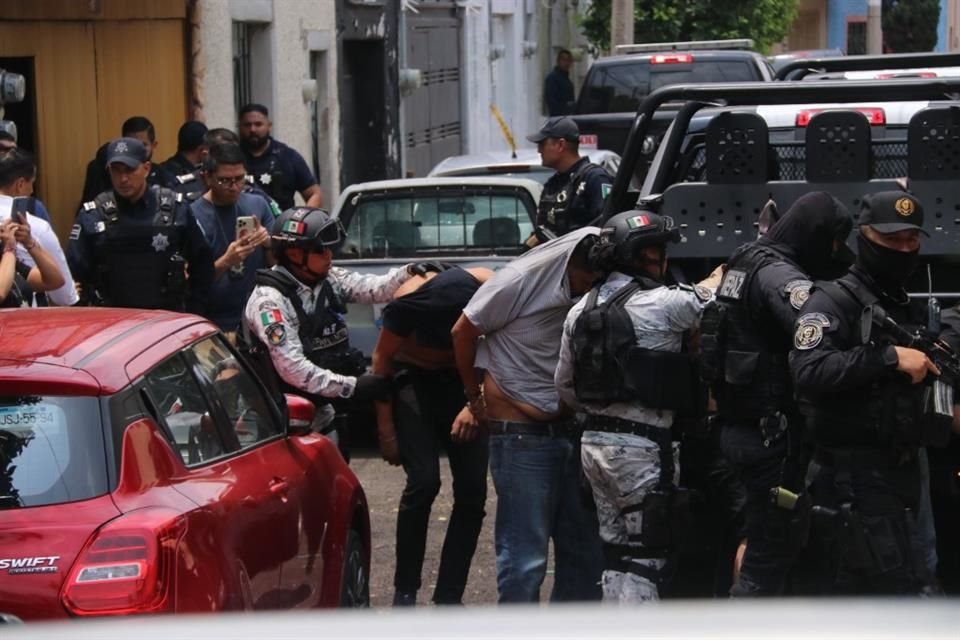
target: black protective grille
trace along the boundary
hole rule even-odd
[[[907,176],[907,145],[905,141],[876,143],[872,145],[871,179],[891,179]],[[769,176],[770,180],[806,181],[806,151],[803,143],[773,145],[771,149],[776,153],[778,172]],[[701,144],[693,150],[694,158],[684,181],[706,181],[706,155],[705,146]]]

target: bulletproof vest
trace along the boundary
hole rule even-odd
[[[98,303],[107,306],[150,309],[184,310],[186,283],[185,260],[180,251],[185,241],[185,229],[175,224],[175,207],[180,198],[179,194],[161,187],[156,187],[157,206],[151,224],[140,224],[122,220],[113,191],[102,192],[94,201],[83,204],[86,211],[95,211],[98,216],[95,246],[98,274],[97,291],[99,295]]]
[[[762,267],[787,260],[784,256],[769,246],[754,244],[745,249],[728,266],[714,299],[705,308],[701,324],[701,373],[704,379],[712,384],[719,413],[734,424],[757,425],[766,418],[795,411],[787,357],[792,337],[784,334],[759,312],[757,303],[749,295],[756,275]]]
[[[870,384],[868,388],[845,394],[830,394],[818,399],[815,406],[810,407],[811,419],[819,441],[861,445],[903,445],[913,447],[927,444],[940,438],[927,430],[923,408],[923,398],[931,382],[913,385],[900,374],[891,374]],[[857,334],[857,345],[873,344],[882,347],[896,344],[895,337],[881,327],[860,322],[866,308],[879,303],[889,312],[864,282],[851,273],[833,282],[817,282],[816,286],[840,306],[843,316]],[[909,331],[916,331],[918,325],[900,324]]]
[[[260,188],[276,201],[282,212],[294,206],[294,199],[296,191],[289,176],[283,171],[279,159],[279,150],[275,147],[270,150],[266,171],[261,171],[253,174],[254,181]]]
[[[565,185],[555,192],[547,190],[542,193],[538,206],[537,223],[546,227],[557,235],[563,235],[583,225],[577,225],[578,213],[572,208],[577,196],[581,194],[587,186],[586,179],[588,172],[597,165],[587,162],[571,175]]]
[[[677,410],[688,407],[693,402],[691,364],[686,354],[648,349],[637,346],[634,324],[624,306],[633,294],[639,290],[655,289],[665,285],[647,278],[638,277],[618,290],[602,304],[598,304],[599,287],[595,287],[588,295],[582,313],[575,323],[573,333],[574,367],[574,391],[579,402],[606,405],[615,402],[638,402],[648,408]]]
[[[270,269],[259,269],[255,276],[255,285],[271,286],[278,291],[293,304],[297,316],[299,327],[298,335],[303,346],[305,357],[315,365],[342,375],[355,376],[362,374],[366,368],[362,352],[350,346],[348,329],[343,316],[346,312],[346,306],[336,293],[328,280],[323,281],[313,314],[307,314],[297,293],[298,283],[285,273]]]

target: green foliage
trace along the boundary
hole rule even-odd
[[[883,38],[885,51],[898,53],[925,52],[933,51],[939,37],[937,33],[940,15],[940,0],[882,0],[882,20]]]
[[[754,40],[759,51],[765,51],[773,44],[782,40],[788,32],[797,14],[799,0],[686,0],[634,0],[634,39],[636,43],[675,41],[750,38]],[[611,0],[593,0],[582,21],[581,25],[588,40],[597,51],[609,52],[610,45]]]

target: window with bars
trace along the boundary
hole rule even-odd
[[[234,84],[234,97],[235,109],[238,113],[242,106],[252,101],[251,80],[251,50],[252,30],[256,27],[252,24],[245,22],[233,22],[233,62]]]

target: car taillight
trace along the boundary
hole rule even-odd
[[[870,125],[885,125],[885,112],[883,108],[875,107],[858,107],[851,109],[861,113],[866,116]],[[796,116],[795,126],[800,127],[806,127],[814,115],[828,110],[826,109],[806,109],[798,112]]]
[[[689,63],[693,63],[693,55],[689,53],[683,53],[681,54],[658,54],[651,57],[650,63],[654,64]]]
[[[129,513],[106,524],[92,536],[76,560],[64,585],[61,598],[64,605],[71,614],[79,616],[94,615],[119,615],[171,611],[173,606],[172,591],[175,578],[177,546],[186,529],[186,522],[180,514],[169,509],[147,508]]]

